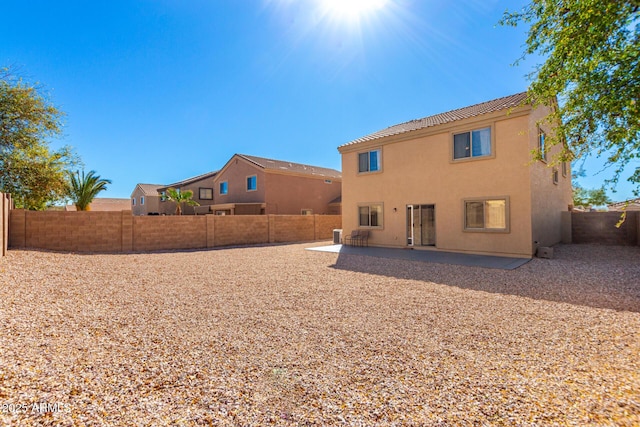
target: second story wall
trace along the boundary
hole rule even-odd
[[[551,246],[561,241],[561,211],[568,211],[573,198],[572,194],[571,171],[569,162],[562,164],[556,157],[562,147],[557,146],[547,147],[549,151],[544,159],[532,161],[529,168],[531,185],[532,224],[532,235],[533,251],[540,246]],[[529,125],[532,130],[529,134],[529,147],[531,152],[539,149],[541,142],[548,145],[553,134],[552,126],[542,120],[549,112],[548,108],[540,107],[533,111],[529,119]]]
[[[160,213],[160,199],[159,195],[151,195],[142,191],[138,186],[132,194],[131,199],[131,207],[132,215],[139,216],[143,215],[147,215],[150,213]],[[133,201],[133,200],[135,200],[135,205]]]
[[[312,177],[289,174],[272,173],[265,173],[266,185],[266,214],[277,214],[300,215],[304,209],[313,214],[331,214],[329,203],[341,195],[341,180],[332,178]]]
[[[498,253],[529,256],[531,251],[531,201],[528,165],[530,160],[528,111],[521,110],[508,116],[504,111],[455,122],[445,126],[388,137],[341,148],[343,162],[342,211],[344,232],[359,228],[358,207],[364,204],[382,204],[382,227],[371,229],[370,243],[387,246],[407,246],[407,205],[435,205],[436,245],[439,249],[485,253]],[[465,232],[464,218],[465,200],[503,198],[508,200],[508,232]],[[485,128],[491,128],[491,154],[485,157],[454,160],[454,134]],[[379,171],[360,173],[359,168],[359,154],[380,149]]]
[[[265,192],[266,184],[264,171],[257,166],[236,157],[215,177],[214,184],[214,199],[216,204],[237,203],[264,203],[265,199]],[[255,177],[255,189],[247,189],[247,182],[249,177]],[[221,194],[221,185],[226,185],[227,194]]]

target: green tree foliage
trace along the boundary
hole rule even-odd
[[[176,215],[182,215],[182,205],[186,204],[190,206],[199,206],[199,203],[193,200],[193,191],[189,190],[181,191],[179,189],[169,188],[166,192],[165,196],[166,200],[174,202],[176,205]]]
[[[524,57],[537,54],[545,60],[530,76],[529,103],[556,105],[547,120],[559,124],[556,135],[548,138],[551,145],[562,144],[562,150],[556,161],[565,161],[590,155],[605,156],[607,166],[614,168],[613,177],[606,183],[614,188],[627,165],[635,166],[640,156],[640,3],[636,0],[533,0],[521,12],[506,11],[500,23],[506,25],[528,24],[529,28]],[[640,194],[640,168],[636,166],[628,180],[638,186],[633,192]]]
[[[78,211],[88,211],[90,204],[97,195],[99,193],[107,189],[107,184],[111,184],[110,180],[101,178],[96,172],[92,170],[87,174],[82,170],[82,176],[78,170],[76,173],[68,172],[69,184],[69,194]]]
[[[590,207],[595,206],[604,206],[612,203],[611,199],[607,195],[604,186],[597,189],[586,189],[574,182],[573,185],[573,202],[574,206]]]
[[[26,83],[21,79],[14,76],[8,68],[0,69],[0,191],[12,194],[17,207],[41,210],[51,203],[64,199],[67,191],[66,178],[66,170],[78,163],[78,159],[73,153],[70,147],[66,146],[58,150],[50,150],[48,138],[60,136],[61,132],[63,114],[46,99],[38,87]]]

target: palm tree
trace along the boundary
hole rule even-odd
[[[182,204],[185,203],[190,206],[199,206],[199,203],[193,200],[192,199],[193,195],[193,191],[191,190],[180,191],[179,189],[169,188],[166,191],[165,196],[166,200],[173,201],[176,205],[176,215],[182,215]]]
[[[84,169],[81,176],[79,170],[74,174],[73,172],[69,172],[69,194],[78,211],[89,211],[89,205],[99,192],[106,190],[107,184],[111,184],[111,180],[103,179],[92,170],[87,174],[85,174]]]

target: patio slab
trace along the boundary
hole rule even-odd
[[[513,270],[529,262],[531,258],[518,258],[495,256],[458,253],[452,252],[428,250],[417,250],[398,248],[366,247],[361,247],[337,244],[326,246],[305,248],[308,250],[315,251],[360,255],[384,258],[390,258],[455,265],[472,266],[487,268],[507,270]]]

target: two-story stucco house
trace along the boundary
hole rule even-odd
[[[191,206],[183,204],[182,209],[182,213],[187,215],[194,214],[197,209],[201,209],[214,204],[214,179],[219,171],[212,171],[168,185],[160,187],[156,190],[160,193],[160,213],[170,215],[175,213],[176,209],[175,203],[165,199],[164,195],[169,187],[183,192],[189,190],[193,192],[192,200],[198,203],[199,206]]]
[[[159,184],[148,184],[138,183],[134,189],[130,197],[130,207],[132,214],[138,216],[142,215],[157,214],[160,212],[160,204],[161,198],[158,189],[163,186]]]
[[[346,234],[358,229],[369,230],[369,245],[427,249],[521,257],[532,257],[538,247],[552,245],[561,241],[561,212],[567,210],[572,202],[571,175],[567,164],[553,166],[545,160],[533,160],[532,153],[545,148],[545,136],[554,130],[538,124],[549,110],[525,105],[526,92],[392,126],[341,146],[343,187],[342,196],[343,229]],[[555,147],[545,156],[550,159]]]
[[[212,213],[221,215],[254,214],[288,214],[292,215],[311,214],[340,214],[341,172],[333,169],[235,153],[214,178],[214,194],[215,204],[210,207]]]

